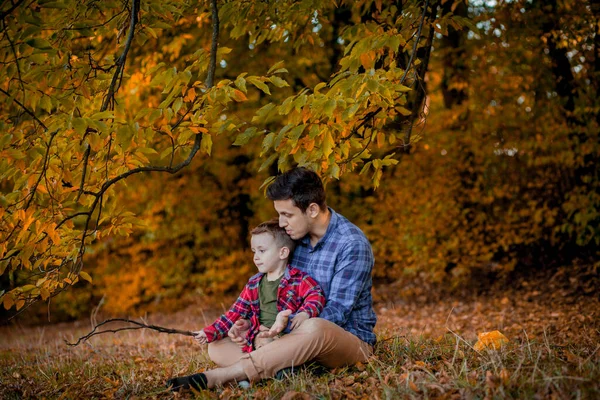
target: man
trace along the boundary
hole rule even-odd
[[[327,299],[326,306],[318,318],[308,319],[290,333],[250,353],[242,353],[239,347],[247,345],[244,330],[247,324],[240,320],[231,328],[228,338],[209,344],[209,356],[220,368],[187,377],[171,379],[168,384],[175,389],[192,387],[196,389],[211,388],[231,381],[256,380],[272,377],[281,369],[302,364],[312,360],[330,368],[338,367],[366,361],[371,354],[376,340],[373,330],[376,323],[376,317],[372,307],[371,276],[374,260],[370,244],[361,230],[326,205],[326,197],[321,179],[316,173],[305,168],[296,168],[277,177],[267,190],[267,197],[272,200],[279,217],[279,225],[284,228],[290,237],[298,242],[290,264],[312,276],[322,288]],[[265,334],[275,335],[280,332],[270,332]]]

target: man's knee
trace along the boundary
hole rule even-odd
[[[310,318],[302,323],[301,327],[304,332],[311,334],[322,334],[331,328],[332,323],[324,319],[320,318]]]

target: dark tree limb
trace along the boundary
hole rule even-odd
[[[13,97],[13,101],[19,106],[29,115],[37,122],[42,126],[42,128],[46,131],[48,130],[47,126],[29,109],[17,99]],[[1,88],[0,87],[0,92],[7,96],[8,98],[12,97],[9,93]]]
[[[44,162],[40,175],[31,190],[29,199],[26,204],[25,209],[26,210],[28,209],[34,199],[37,188],[43,177],[45,176],[50,155],[50,151],[53,139],[57,135],[58,131],[54,131],[50,136],[45,155]]]
[[[7,16],[9,15],[25,1],[23,0],[18,0],[8,9],[5,11],[0,12],[0,20],[2,20]]]
[[[76,346],[94,336],[105,333],[116,333],[122,331],[129,330],[150,329],[161,333],[176,334],[187,336],[194,336],[194,332],[167,328],[154,325],[150,325],[138,322],[133,320],[121,318],[115,318],[106,320],[96,325],[91,332],[79,338],[76,342],[72,343],[68,342],[65,338],[65,343],[70,346]],[[110,329],[99,331],[97,331],[98,328],[112,322],[123,322],[135,325],[135,326],[124,327],[115,329]]]
[[[100,111],[106,111],[110,105],[110,104],[114,102],[114,96],[119,88],[127,57],[129,51],[134,37],[135,28],[138,21],[137,17],[140,0],[132,0],[131,15],[129,31],[122,54],[120,55],[115,64],[116,65],[116,69],[114,73],[106,96],[101,107]]]

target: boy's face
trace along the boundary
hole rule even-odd
[[[286,232],[292,239],[297,240],[301,239],[309,233],[311,224],[311,219],[307,212],[302,212],[301,209],[294,205],[293,200],[290,199],[286,200],[274,200],[274,207],[279,215],[279,225],[286,230]]]
[[[280,267],[285,266],[288,252],[286,247],[279,247],[271,234],[265,233],[267,232],[251,236],[251,249],[254,254],[253,260],[260,273],[268,273],[276,271]]]

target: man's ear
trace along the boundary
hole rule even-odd
[[[307,213],[309,217],[314,218],[316,218],[319,214],[321,210],[320,209],[319,205],[315,203],[311,203],[308,207],[307,209]]]
[[[281,247],[280,249],[279,256],[281,260],[288,258],[290,254],[290,249],[287,247]]]

